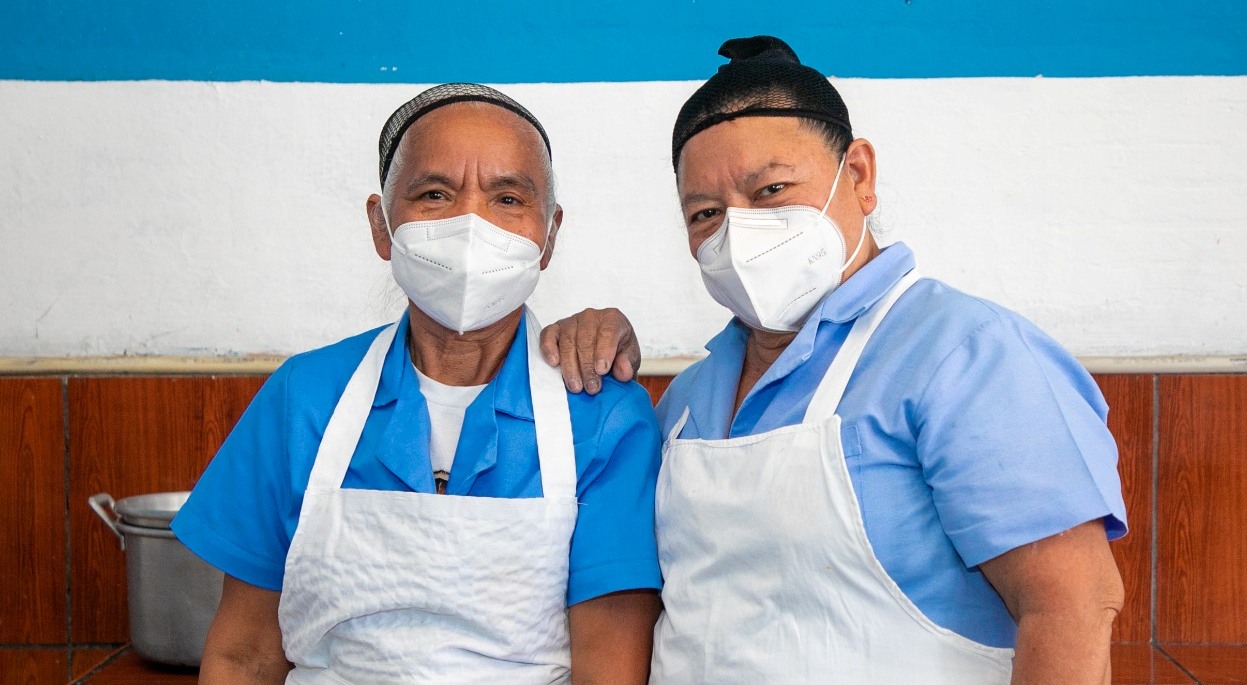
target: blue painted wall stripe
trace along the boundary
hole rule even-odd
[[[0,78],[36,80],[131,80],[135,79],[316,81],[345,83],[475,81],[500,83],[706,79],[722,61],[714,52],[725,38],[770,33],[787,39],[806,62],[829,74],[845,77],[1117,76],[1138,75],[1247,75],[1247,4],[1238,0],[1058,0],[1019,2],[976,0],[792,0],[784,3],[738,0],[640,0],[606,3],[565,0],[461,1],[435,4],[416,0],[215,0],[136,0],[115,3],[96,0],[7,0],[0,9]]]

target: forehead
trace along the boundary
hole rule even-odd
[[[678,181],[681,185],[710,176],[737,176],[755,171],[761,166],[776,162],[795,166],[824,165],[831,155],[822,135],[802,125],[802,120],[794,117],[775,117],[749,116],[731,120],[714,125],[694,135],[685,145],[681,152]]]
[[[539,177],[548,160],[547,151],[540,135],[531,124],[518,115],[504,108],[481,102],[462,102],[441,107],[422,116],[409,127],[400,143],[405,167],[444,168],[470,163],[501,169],[523,171]]]

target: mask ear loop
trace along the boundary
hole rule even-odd
[[[835,194],[847,156],[846,153],[841,159],[837,169],[837,173],[830,193],[819,217],[821,218],[825,217]],[[867,230],[865,226],[863,226],[858,242],[851,256],[846,259],[839,271],[841,275],[845,272],[854,261],[862,248]]]
[[[393,247],[395,243],[394,234],[388,215],[388,211],[386,205],[387,200],[383,192],[379,203],[386,229],[391,241],[391,246]]]

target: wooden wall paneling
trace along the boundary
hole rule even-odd
[[[1153,407],[1153,375],[1102,375],[1095,377],[1110,407],[1108,425],[1117,442],[1119,455],[1119,469],[1129,528],[1128,535],[1110,544],[1125,585],[1125,600],[1123,609],[1114,625],[1113,640],[1127,642],[1148,642],[1151,637],[1151,595]]]
[[[1157,640],[1162,643],[1247,643],[1247,375],[1203,376],[1162,376],[1160,380],[1157,548]]]
[[[117,540],[87,507],[86,498],[97,492],[108,492],[118,499],[137,494],[190,489],[262,383],[263,377],[203,377],[125,377],[72,379],[69,384],[70,523],[72,558],[72,637],[76,643],[109,643],[126,641],[128,635],[124,559]]]
[[[638,376],[637,381],[649,392],[652,402],[656,405],[674,377],[672,376]]]
[[[63,644],[67,641],[66,626],[65,521],[65,455],[62,382],[55,378],[0,378],[0,550],[0,575],[6,589],[4,602],[0,603],[0,643],[23,644]]]
[[[68,648],[40,648],[32,649],[0,648],[0,683],[7,685],[54,685],[67,682],[70,675],[68,653]]]

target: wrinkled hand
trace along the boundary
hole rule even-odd
[[[629,321],[617,308],[603,309],[588,309],[559,321],[543,329],[540,336],[540,347],[544,358],[550,366],[559,366],[568,390],[575,392],[585,391],[592,396],[601,390],[601,377],[609,373],[620,382],[627,382],[635,376],[641,360],[639,344]]]

